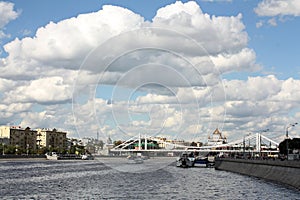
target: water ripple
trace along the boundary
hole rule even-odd
[[[35,199],[85,199],[89,200],[94,199],[252,199],[299,199],[300,192],[277,184],[259,179],[223,171],[217,171],[211,168],[192,168],[186,169],[178,168],[173,165],[167,166],[161,169],[137,173],[123,172],[107,166],[96,160],[94,161],[60,161],[48,162],[44,161],[32,162],[24,162],[17,161],[5,162],[1,162],[0,169],[0,174],[1,178],[0,185],[1,199]]]

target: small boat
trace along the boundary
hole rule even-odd
[[[196,156],[194,165],[198,167],[207,167],[208,162],[208,158],[206,157],[197,157]]]
[[[193,154],[191,153],[187,154],[189,153],[184,153],[178,158],[177,158],[176,162],[176,166],[178,167],[182,167],[186,168],[189,167],[193,167],[195,163],[195,158]]]
[[[46,159],[49,160],[58,160],[59,159],[59,155],[55,152],[52,152],[44,154],[46,155]]]
[[[215,165],[215,156],[208,156],[208,160],[207,167],[214,167]]]
[[[204,157],[198,156],[200,157],[196,157],[195,160],[195,166],[202,167],[214,167],[215,159],[215,157],[214,156],[210,156]]]
[[[141,154],[138,153],[137,155],[129,155],[127,158],[127,159],[129,163],[138,164],[142,164],[143,163],[145,159],[144,158]]]
[[[55,152],[52,152],[44,154],[46,155],[46,159],[49,160],[81,160],[79,159],[84,160],[92,160],[95,158],[90,154],[79,155],[75,154],[59,154]]]
[[[94,156],[93,156],[90,154],[86,154],[82,155],[81,159],[84,160],[94,160]]]

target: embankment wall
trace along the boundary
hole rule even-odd
[[[221,158],[217,158],[215,162],[215,169],[228,171],[256,177],[277,182],[286,185],[291,186],[299,190],[300,190],[300,161],[292,161],[270,160],[251,160],[237,159]]]

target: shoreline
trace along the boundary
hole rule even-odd
[[[14,161],[47,161],[47,159],[45,158],[1,158],[0,160],[0,164],[1,162]]]
[[[44,155],[13,155],[8,154],[4,155],[0,155],[0,162],[2,161],[6,161],[21,160],[46,160],[46,156]]]
[[[234,159],[218,158],[215,162],[215,170],[221,170],[228,171],[254,177],[261,178],[267,180],[276,182],[280,184],[292,187],[300,191],[300,161],[296,161],[264,160],[252,160]]]

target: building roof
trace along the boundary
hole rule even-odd
[[[221,133],[217,127],[216,129],[213,133],[213,135],[220,135],[221,137]]]
[[[221,132],[220,132],[218,128],[217,127],[213,133],[213,135],[218,135],[220,139],[226,139],[225,135],[224,137],[223,137]],[[210,137],[209,138],[210,140]]]

